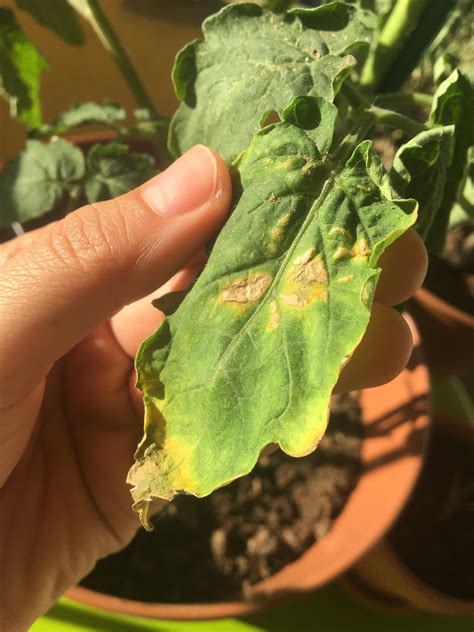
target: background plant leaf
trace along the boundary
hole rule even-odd
[[[0,92],[9,102],[12,115],[16,117],[29,127],[33,128],[41,125],[41,110],[39,98],[41,71],[49,66],[46,61],[17,23],[12,11],[5,7],[0,7]]]
[[[79,148],[63,139],[55,139],[47,145],[37,140],[29,140],[25,149],[20,155],[9,162],[6,167],[0,174],[0,226],[8,225],[15,221],[24,222],[43,215],[52,210],[59,204],[66,193],[73,185],[77,189],[77,183],[84,177],[85,165],[84,156]]]
[[[80,45],[84,44],[85,40],[84,34],[74,11],[66,0],[15,0],[17,6],[31,14],[39,24],[51,30],[67,43],[75,45]]]
[[[265,9],[267,9],[276,13],[280,13],[286,11],[294,4],[294,0],[266,0],[263,5]]]
[[[454,125],[439,127],[422,132],[400,147],[395,156],[391,173],[394,185],[398,193],[406,197],[414,198],[418,201],[420,209],[416,227],[421,237],[425,240],[434,222],[443,197],[448,169],[452,156]]]
[[[63,134],[73,129],[87,125],[104,125],[116,128],[118,122],[123,121],[126,117],[126,110],[118,104],[112,101],[105,100],[102,105],[94,102],[88,102],[76,105],[64,112],[58,115],[51,125],[44,125],[34,132],[40,137],[49,137],[56,134]]]
[[[462,182],[458,190],[458,197],[450,213],[449,222],[450,227],[454,226],[459,223],[470,219],[474,219],[474,145],[468,151],[466,168]]]
[[[149,154],[130,153],[127,145],[116,143],[94,145],[89,152],[87,158],[87,175],[85,185],[86,197],[89,202],[96,202],[112,198],[122,194],[140,185],[156,173],[156,167],[154,159]]]
[[[430,252],[439,253],[443,247],[450,214],[458,195],[459,186],[463,178],[467,161],[467,151],[474,143],[474,87],[466,76],[456,69],[445,81],[441,83],[434,95],[430,118],[430,126],[454,125],[455,130],[452,156],[447,171],[445,189],[436,218],[431,227],[426,237],[426,246]]]
[[[179,491],[202,496],[252,470],[263,447],[274,442],[290,455],[303,456],[315,449],[326,428],[330,395],[340,372],[366,330],[378,275],[377,261],[385,248],[416,221],[416,201],[394,200],[394,192],[370,141],[361,142],[345,166],[328,164],[306,132],[288,123],[281,123],[259,131],[237,164],[243,193],[217,240],[206,268],[182,304],[141,347],[137,357],[138,383],[145,395],[145,436],[136,453],[136,462],[129,475],[135,506],[146,526],[147,503],[154,497],[170,498]]]
[[[308,95],[323,98],[331,103],[341,83],[355,63],[354,57],[344,54],[368,43],[371,35],[371,14],[341,2],[333,2],[315,9],[293,10],[285,15],[276,15],[253,4],[229,5],[203,23],[204,40],[190,43],[178,54],[173,72],[173,80],[177,96],[182,102],[171,123],[169,141],[170,150],[176,157],[198,142],[214,147],[227,161],[232,161],[249,143],[254,133],[272,112],[282,113],[295,97]]]

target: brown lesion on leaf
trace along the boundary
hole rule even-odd
[[[228,286],[222,290],[221,295],[222,301],[243,304],[254,302],[260,299],[265,293],[271,283],[272,279],[270,275],[266,273],[258,273],[252,276],[239,279],[233,282]]]
[[[278,305],[276,300],[273,300],[270,304],[270,317],[267,328],[268,331],[273,331],[279,327],[280,323],[280,313]]]
[[[295,259],[286,279],[280,298],[284,305],[291,307],[297,307],[302,308],[307,306],[316,300],[327,301],[328,295],[328,274],[324,263],[321,257],[317,253],[315,249],[310,249]]]
[[[278,198],[276,194],[273,192],[268,196],[267,201],[268,203],[272,203],[276,202]]]

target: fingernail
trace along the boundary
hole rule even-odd
[[[216,194],[217,190],[217,163],[214,154],[206,147],[202,145],[196,145],[188,151],[163,172],[155,177],[140,188],[142,196],[149,206],[159,214],[166,217],[175,217],[196,210]]]

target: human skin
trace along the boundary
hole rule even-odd
[[[140,342],[154,330],[162,317],[151,305],[150,296],[184,287],[203,264],[202,247],[224,222],[231,200],[231,181],[222,159],[203,146],[194,147],[166,171],[137,189],[114,200],[83,207],[62,220],[0,246],[0,631],[22,632],[64,592],[92,569],[97,559],[126,546],[140,525],[131,507],[131,496],[125,481],[142,429],[141,399],[134,387],[133,357]],[[426,269],[426,251],[414,231],[409,231],[382,255],[382,273],[367,333],[341,377],[337,390],[349,390],[388,381],[405,366],[413,343],[404,319],[390,306],[408,299],[422,283]]]

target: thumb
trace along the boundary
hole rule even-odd
[[[230,204],[231,194],[230,177],[222,160],[208,148],[198,145],[191,149],[166,170],[138,188],[113,200],[85,206],[45,229],[40,236],[0,267],[0,400],[4,406],[13,403],[45,375],[53,363],[96,327],[107,320],[123,306],[151,292],[178,271],[206,242],[222,223]]]

